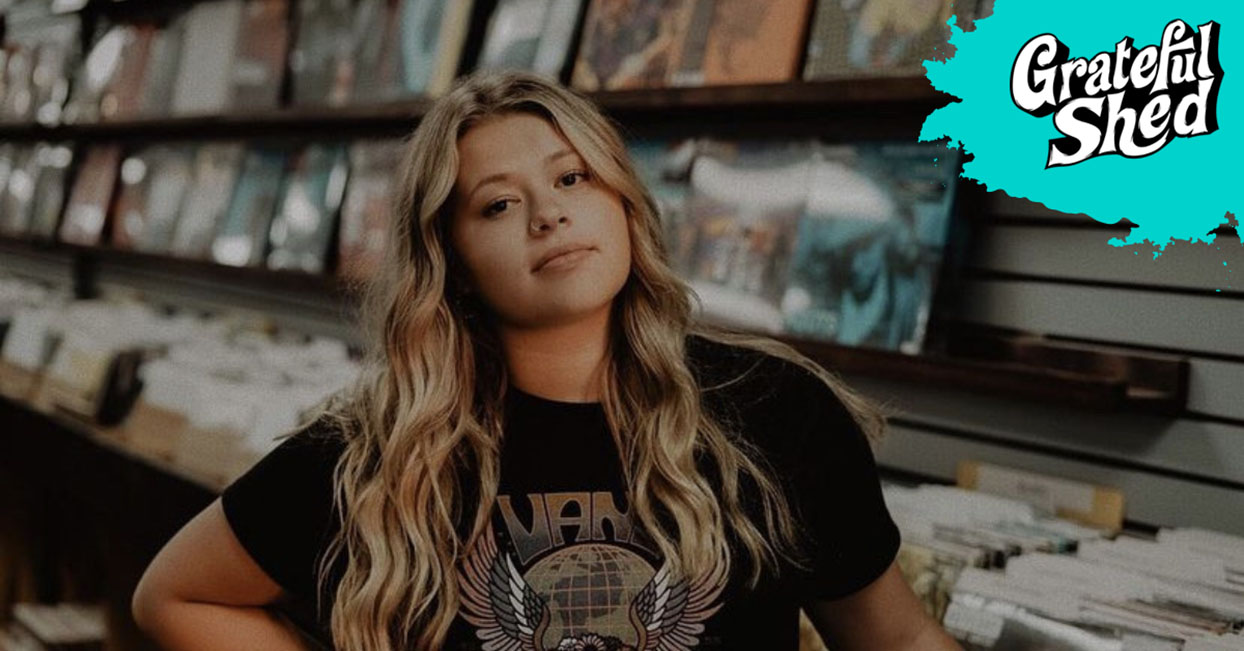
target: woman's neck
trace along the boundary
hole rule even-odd
[[[500,328],[500,338],[506,359],[510,383],[527,393],[552,400],[566,402],[600,402],[600,387],[607,364],[610,310],[606,308],[586,318],[570,323],[533,329]]]

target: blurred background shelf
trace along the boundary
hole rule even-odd
[[[1182,356],[1064,342],[1013,330],[959,324],[949,329],[941,347],[916,355],[871,348],[847,346],[783,335],[777,337],[835,372],[1025,400],[1101,411],[1177,415],[1187,406],[1189,363]],[[338,306],[343,316],[357,302],[357,291],[343,280],[330,275],[240,267],[116,249],[0,238],[0,249],[59,252],[74,257],[82,275],[80,291],[95,294],[91,274],[100,265],[144,276],[158,275],[167,282],[199,282],[245,290]]]
[[[710,122],[717,118],[764,120],[826,119],[826,115],[866,110],[873,119],[888,114],[922,116],[951,98],[933,88],[925,77],[874,78],[727,86],[644,89],[591,92],[585,94],[608,112],[631,121],[666,121],[693,118]],[[294,107],[253,111],[242,114],[208,115],[150,118],[47,126],[35,123],[0,123],[0,140],[19,142],[81,142],[215,138],[310,137],[323,139],[323,128],[350,134],[398,135],[408,133],[432,104],[432,99],[419,99],[374,105]]]

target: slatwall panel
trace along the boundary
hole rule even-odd
[[[1202,296],[1147,290],[1072,285],[1041,281],[977,280],[966,283],[961,298],[960,317],[972,322],[1030,330],[1037,332],[1097,340],[1223,355],[1244,356],[1244,329],[1239,325],[1244,317],[1244,301],[1232,296]]]
[[[1149,469],[1156,473],[1185,476],[1191,479],[1236,486],[1244,491],[1244,424],[1130,414],[1116,414],[974,395],[933,387],[851,378],[851,385],[896,410],[898,420],[938,429],[960,431],[988,437],[999,444],[1009,443],[1018,447],[1041,448],[1109,463]]]
[[[1174,242],[1155,260],[1149,247],[1112,247],[1107,240],[1126,235],[1126,231],[994,192],[984,199],[970,223],[974,241],[959,290],[948,297],[953,301],[952,320],[997,326],[1141,350],[1150,349],[1189,357],[1191,368],[1187,410],[1176,417],[1097,412],[863,378],[847,378],[868,395],[886,402],[895,412],[891,434],[877,452],[882,466],[952,481],[959,459],[977,459],[1120,488],[1127,494],[1129,519],[1150,525],[1203,526],[1244,535],[1244,247],[1234,234],[1219,235],[1213,244]]]
[[[1244,246],[1234,236],[1218,236],[1213,243],[1176,242],[1171,244],[1155,259],[1151,251],[1139,246],[1119,247],[1108,245],[1109,240],[1123,236],[1120,231],[1108,229],[1080,229],[986,224],[976,230],[977,253],[972,262],[976,267],[999,272],[1054,278],[1143,285],[1166,289],[1188,289],[1198,293],[1214,291],[1244,293]]]
[[[1244,362],[1228,362],[1215,360],[1193,359],[1190,378],[1188,409],[1193,412],[1229,418],[1244,422]]]

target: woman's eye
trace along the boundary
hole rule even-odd
[[[562,184],[567,186],[574,185],[580,181],[586,181],[589,177],[588,173],[584,171],[573,171],[562,175],[561,180]]]
[[[491,203],[486,206],[483,212],[485,216],[493,216],[505,210],[506,205],[511,201],[507,199],[503,199]]]

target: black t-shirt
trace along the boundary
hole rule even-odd
[[[720,421],[754,445],[780,482],[805,534],[806,570],[785,564],[777,575],[767,571],[757,588],[747,588],[744,561],[730,563],[730,572],[681,580],[664,572],[660,557],[630,519],[622,467],[600,403],[558,403],[511,388],[507,400],[499,495],[493,511],[494,544],[477,545],[476,555],[458,564],[464,597],[445,649],[481,649],[484,639],[535,637],[537,643],[495,646],[519,649],[629,649],[633,648],[688,649],[798,649],[798,606],[812,599],[833,599],[851,594],[878,578],[894,559],[901,539],[882,499],[874,459],[865,437],[838,398],[811,373],[786,360],[693,336],[688,339],[688,362],[703,388],[703,403]],[[318,558],[333,532],[332,471],[343,441],[320,422],[288,439],[224,491],[222,506],[235,534],[252,557],[291,596],[285,610],[329,647],[329,601],[315,614],[315,574]],[[741,375],[742,380],[721,388],[711,388]]]

